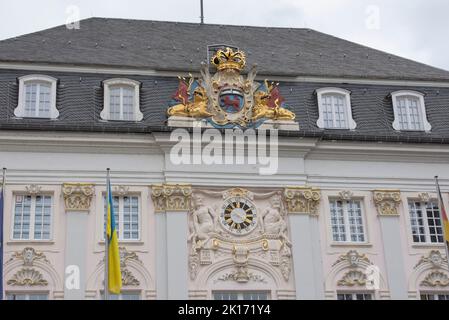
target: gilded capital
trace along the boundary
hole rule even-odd
[[[284,189],[284,198],[286,205],[287,212],[290,214],[299,214],[318,215],[318,207],[321,196],[319,189],[312,188],[308,187],[291,187]]]
[[[72,183],[64,183],[62,189],[66,211],[89,211],[91,203],[92,198],[94,194],[94,184]]]
[[[190,185],[174,184],[164,184],[160,185],[152,185],[152,197],[155,208],[155,212],[176,211],[188,211],[190,208],[192,190]]]
[[[401,194],[399,190],[374,190],[373,193],[374,202],[376,206],[379,216],[395,216],[399,215],[398,207],[401,201]]]

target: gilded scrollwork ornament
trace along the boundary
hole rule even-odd
[[[64,183],[62,189],[65,206],[67,211],[89,211],[90,209],[91,202],[94,192],[94,187],[92,184],[72,183]]]
[[[167,112],[170,121],[174,118],[191,118],[199,120],[205,120],[215,128],[231,128],[236,127],[245,128],[258,127],[268,120],[290,122],[297,131],[300,127],[294,122],[296,115],[289,110],[281,93],[278,84],[266,80],[261,84],[254,81],[256,74],[256,66],[251,68],[245,79],[241,74],[246,64],[246,57],[243,51],[224,48],[217,51],[211,60],[211,64],[215,66],[217,71],[212,77],[209,72],[209,65],[203,64],[201,68],[201,77],[196,80],[191,74],[189,80],[180,77],[179,86],[173,97]]]
[[[399,210],[398,212],[399,205],[401,201],[401,194],[399,190],[375,190],[373,193],[374,202],[377,208],[379,216],[395,216],[399,215]]]

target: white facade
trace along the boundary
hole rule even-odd
[[[124,293],[134,294],[143,299],[211,299],[223,293],[263,293],[268,299],[336,299],[338,294],[370,293],[374,299],[419,299],[421,294],[449,294],[448,266],[443,243],[415,243],[412,236],[411,218],[408,205],[410,200],[425,202],[436,198],[433,176],[439,175],[444,199],[447,206],[449,185],[449,147],[442,145],[324,141],[308,138],[279,138],[279,169],[276,175],[260,176],[257,165],[173,165],[169,153],[173,144],[168,133],[136,134],[105,134],[2,131],[0,138],[0,165],[8,168],[5,205],[4,289],[7,295],[37,293],[47,295],[49,299],[100,299],[103,276],[102,214],[106,167],[111,168],[113,189],[118,196],[136,195],[139,200],[139,239],[121,241]],[[220,212],[228,193],[251,198],[259,216],[266,210],[273,209],[273,197],[280,194],[283,204],[280,215],[287,226],[286,237],[257,230],[262,223],[247,237],[233,235],[222,228],[222,235],[214,235],[195,251],[189,238],[194,209],[191,200],[200,195],[204,205],[216,214]],[[13,222],[17,195],[51,195],[51,231],[49,240],[13,240]],[[359,202],[362,218],[364,242],[333,241],[331,213],[331,200]],[[368,287],[367,269],[375,265],[379,273],[378,286]],[[173,188],[173,194],[155,195],[154,190],[164,191]],[[316,192],[320,196],[309,200],[305,192]],[[71,282],[78,271],[80,281],[79,286]]]

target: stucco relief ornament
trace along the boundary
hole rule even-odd
[[[399,190],[378,190],[374,191],[373,198],[378,211],[378,214],[382,216],[390,216],[399,215],[398,207],[401,200],[401,194]]]
[[[192,250],[192,255],[199,249],[203,248],[208,245],[208,241],[212,239],[211,234],[215,233],[217,229],[217,216],[212,208],[208,206],[204,205],[203,199],[199,195],[195,195],[193,198],[191,217],[190,222],[190,234],[187,241],[191,242]]]
[[[433,287],[438,287],[436,286],[445,287],[449,286],[449,279],[448,275],[442,272],[438,271],[431,271],[425,278],[421,283],[422,286]]]
[[[35,195],[41,192],[42,188],[42,187],[36,184],[32,184],[30,185],[25,187],[27,193],[31,195]]]
[[[340,286],[356,286],[354,285],[362,286],[366,284],[367,280],[366,274],[360,271],[355,270],[351,270],[344,275],[341,280],[338,281],[337,285]]]
[[[283,207],[282,200],[280,193],[273,196],[270,200],[270,206],[262,212],[262,217],[263,225],[262,223],[263,233],[271,235],[276,235],[282,242],[284,244],[291,247],[291,243],[288,238],[287,233],[287,224],[285,220],[285,211]]]
[[[74,211],[78,210],[83,211],[88,211],[90,208],[91,202],[94,192],[94,188],[92,184],[69,183],[65,183],[62,189],[66,210],[70,211]]]
[[[22,251],[13,253],[12,257],[10,258],[8,262],[9,262],[15,259],[22,260],[23,262],[23,266],[33,266],[35,260],[41,260],[44,262],[49,264],[50,263],[43,252],[39,252],[35,250],[36,249],[29,247],[25,247]]]
[[[46,286],[48,285],[48,281],[44,279],[42,274],[38,271],[34,269],[30,268],[24,268],[20,270],[11,278],[11,279],[7,281],[7,284],[13,286]]]
[[[217,51],[211,60],[211,64],[215,66],[217,71],[212,77],[209,73],[209,67],[206,63],[202,65],[200,78],[196,81],[191,75],[189,80],[180,77],[179,87],[173,96],[167,112],[169,125],[181,119],[190,119],[203,120],[217,128],[232,128],[236,127],[245,128],[258,127],[268,120],[292,124],[297,131],[299,127],[295,121],[295,114],[288,109],[277,85],[266,81],[261,84],[254,81],[256,74],[255,65],[245,78],[240,74],[246,64],[246,57],[242,51],[225,48]]]
[[[345,254],[346,255],[342,255],[333,263],[332,267],[333,267],[341,262],[346,262],[348,263],[350,267],[359,267],[362,261],[368,264],[372,264],[365,254],[360,254],[355,250],[350,250],[350,251]]]
[[[140,284],[139,280],[135,278],[135,277],[132,273],[132,272],[127,269],[124,269],[121,271],[122,283],[125,286],[139,286]]]
[[[437,269],[442,267],[444,263],[448,262],[446,257],[445,257],[437,250],[433,250],[427,255],[429,256],[422,256],[418,263],[415,265],[415,269],[419,267],[421,265],[427,263],[431,264],[432,268],[433,268]]]

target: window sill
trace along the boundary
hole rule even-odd
[[[99,121],[107,123],[107,122],[120,123],[139,123],[143,121],[144,120],[120,120],[104,119],[100,119]]]
[[[412,246],[412,248],[421,249],[432,249],[439,248],[444,249],[445,246],[444,243],[413,243]]]
[[[363,243],[353,242],[333,242],[329,245],[332,247],[371,247],[374,246],[370,243],[362,242]]]
[[[42,117],[29,117],[24,116],[20,117],[12,117],[9,119],[16,120],[50,120],[55,121],[59,120],[58,118]]]
[[[31,244],[38,244],[47,245],[51,245],[55,244],[55,241],[51,240],[10,240],[6,242],[6,244],[11,245]]]
[[[144,241],[138,240],[119,240],[118,243],[119,245],[123,244],[124,245],[144,245],[145,243]],[[106,243],[104,242],[106,241],[102,240],[98,242],[98,244],[103,246]]]

